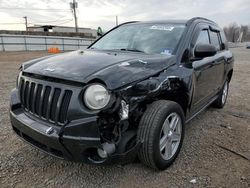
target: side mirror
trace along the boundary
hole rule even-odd
[[[102,36],[103,34],[102,28],[100,27],[98,27],[97,32],[97,36]]]
[[[97,31],[97,36],[102,36],[103,34],[102,33],[98,33]]]
[[[200,44],[198,43],[195,48],[194,53],[195,58],[203,58],[213,56],[217,53],[217,51],[216,47],[210,44]]]

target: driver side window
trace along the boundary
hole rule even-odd
[[[195,48],[198,43],[201,44],[210,44],[210,40],[208,30],[206,29],[202,29],[204,30],[201,30],[195,43],[193,44],[195,44],[193,49],[192,51],[194,57],[194,52]]]
[[[199,35],[195,44],[195,47],[198,43],[201,44],[210,44],[209,36],[208,31],[209,30],[202,30]]]

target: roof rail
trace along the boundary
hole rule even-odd
[[[196,20],[202,20],[211,22],[217,25],[215,22],[206,18],[200,17],[194,17],[190,19],[189,19],[187,23],[191,23]]]

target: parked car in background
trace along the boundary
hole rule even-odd
[[[223,30],[214,22],[204,18],[194,18],[189,20],[175,20],[144,22],[130,22],[119,25],[101,37],[86,49],[32,60],[22,65],[17,80],[16,88],[12,90],[10,104],[10,118],[14,132],[24,140],[36,147],[54,156],[64,159],[89,163],[97,165],[118,162],[123,163],[131,160],[138,156],[142,163],[156,169],[163,170],[173,163],[180,151],[183,141],[185,130],[185,124],[191,120],[211,104],[218,108],[223,108],[226,102],[230,83],[233,73],[233,56],[229,49]]]
[[[250,43],[247,43],[246,46],[247,49],[250,49]]]

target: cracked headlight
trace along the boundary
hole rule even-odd
[[[109,103],[110,99],[110,95],[108,91],[103,85],[99,84],[92,84],[85,90],[84,97],[84,102],[86,106],[90,109],[95,110],[99,110],[103,108]]]

